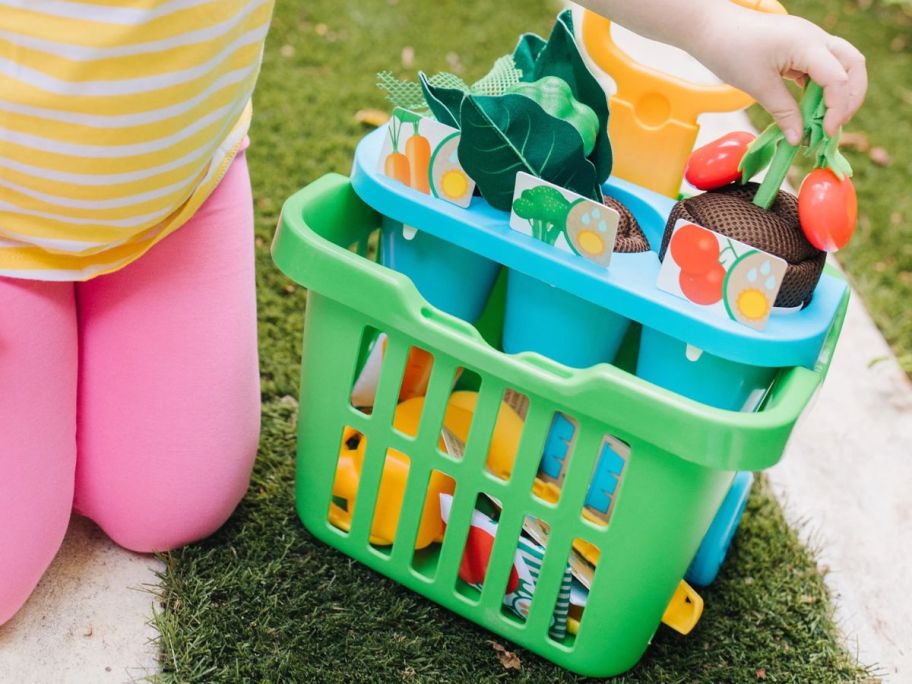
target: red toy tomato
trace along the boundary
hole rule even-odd
[[[692,185],[701,190],[713,190],[729,184],[741,178],[739,166],[749,146],[757,136],[748,132],[732,132],[692,152],[685,168],[685,178]]]
[[[669,248],[675,261],[682,270],[692,275],[703,275],[718,265],[720,250],[716,237],[709,231],[693,224],[687,224],[677,230],[671,240]]]
[[[726,274],[725,268],[718,261],[715,266],[705,273],[697,275],[682,270],[679,279],[679,283],[682,291],[689,300],[699,305],[711,305],[721,300],[723,292],[723,287]]]
[[[818,249],[828,252],[834,252],[843,247],[849,242],[855,229],[857,220],[857,195],[851,179],[847,176],[840,180],[831,169],[815,169],[804,178],[799,191],[798,205],[800,224],[808,240]]]

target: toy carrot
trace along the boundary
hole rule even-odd
[[[389,128],[389,132],[392,144],[392,151],[385,161],[385,175],[408,186],[410,185],[411,178],[410,163],[408,157],[399,151],[399,140],[403,122],[394,116],[390,121]]]
[[[429,179],[429,174],[431,151],[430,143],[427,138],[419,134],[419,120],[412,122],[414,126],[414,133],[406,143],[406,156],[410,165],[410,173],[411,187],[426,194],[430,194]]]

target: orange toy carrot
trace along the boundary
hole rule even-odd
[[[411,187],[426,194],[430,194],[429,181],[429,172],[431,152],[430,142],[427,138],[419,134],[419,121],[413,121],[414,133],[406,143],[406,155],[410,164],[410,173]]]
[[[408,186],[411,180],[410,162],[407,156],[399,151],[399,140],[403,122],[394,116],[390,121],[389,130],[393,150],[386,159],[384,164],[385,174],[389,177],[403,183]]]

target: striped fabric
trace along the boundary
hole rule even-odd
[[[83,280],[124,267],[188,220],[216,187],[246,135],[250,117],[250,98],[257,76],[274,0],[0,0],[0,275],[45,280]]]

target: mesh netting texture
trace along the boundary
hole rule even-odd
[[[649,244],[636,219],[628,208],[618,201],[610,197],[605,197],[604,201],[605,205],[616,210],[620,215],[614,251],[618,253],[635,253],[649,251]]]
[[[483,78],[471,85],[455,74],[443,72],[428,77],[428,83],[435,87],[461,91],[466,94],[480,96],[500,96],[521,82],[522,73],[516,66],[512,56],[507,55],[498,59],[490,71]],[[427,111],[428,107],[420,83],[397,79],[389,70],[378,73],[378,86],[388,93],[388,99],[394,106],[417,112]]]
[[[775,305],[779,307],[794,307],[804,305],[810,301],[825,264],[827,254],[817,249],[808,241],[800,227],[796,197],[782,190],[768,212],[751,202],[759,187],[755,182],[743,185],[734,184],[678,202],[672,211],[667,223],[659,256],[663,259],[675,224],[678,219],[684,219],[784,259],[788,265]]]

